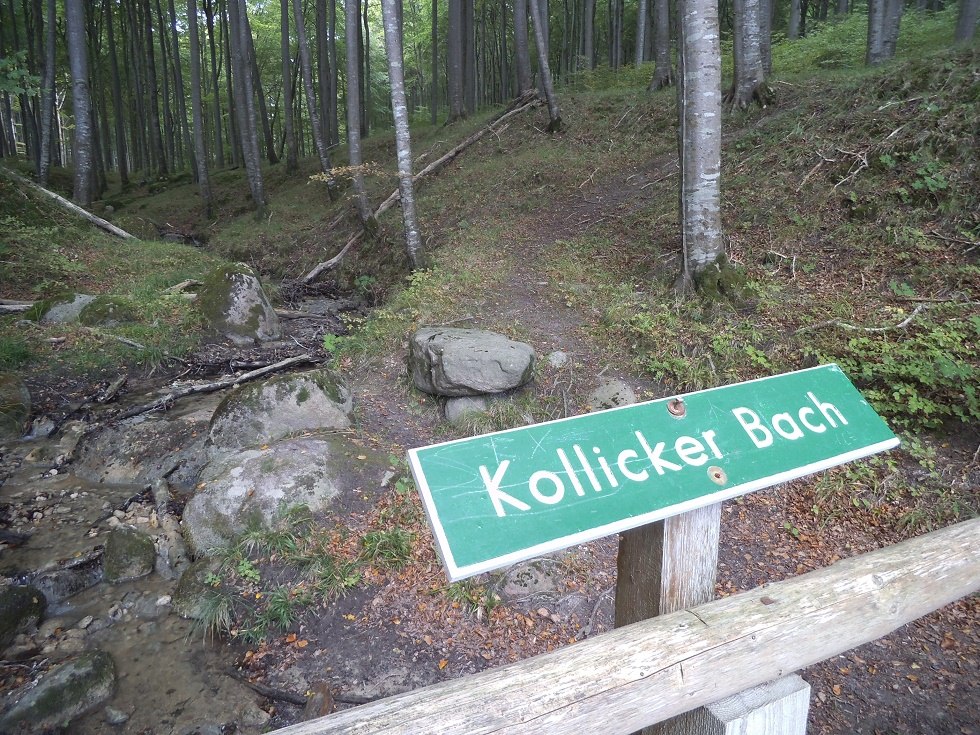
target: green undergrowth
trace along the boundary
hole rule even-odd
[[[412,560],[416,541],[415,529],[421,521],[421,511],[414,499],[414,486],[405,476],[394,482],[379,504],[380,509],[367,528],[355,532],[346,523],[328,527],[304,506],[291,507],[269,530],[253,523],[234,543],[218,552],[214,569],[206,576],[205,604],[198,625],[204,635],[218,636],[229,635],[249,643],[259,643],[274,635],[296,628],[304,615],[319,605],[329,603],[366,584],[366,577],[371,569],[381,572],[400,569]]]
[[[0,258],[3,262],[0,297],[40,302],[74,293],[110,295],[126,305],[127,323],[113,327],[86,327],[78,324],[42,325],[36,321],[37,314],[11,314],[0,319],[0,365],[36,373],[69,373],[95,377],[129,365],[149,371],[190,351],[200,340],[201,324],[189,302],[178,294],[167,293],[165,289],[187,279],[200,279],[221,261],[199,249],[175,243],[123,240],[104,233],[0,177]]]

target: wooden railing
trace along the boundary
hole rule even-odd
[[[780,677],[882,636],[915,619],[980,589],[980,519],[974,519],[798,577],[689,609],[623,627],[545,655],[420,689],[276,731],[278,735],[412,734],[469,735],[496,733],[555,735],[629,733]]]

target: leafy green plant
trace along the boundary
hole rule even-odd
[[[238,564],[235,571],[240,578],[248,582],[259,583],[261,578],[260,571],[251,560],[244,558]]]
[[[866,396],[878,411],[904,426],[938,427],[943,421],[951,419],[966,422],[980,420],[980,367],[976,360],[976,345],[980,336],[980,316],[956,317],[953,305],[945,309],[933,309],[903,332],[858,335],[816,352],[823,362],[836,361],[848,375],[862,387]]]
[[[27,341],[19,335],[0,335],[0,370],[6,370],[15,369],[27,362],[30,361],[34,353]]]

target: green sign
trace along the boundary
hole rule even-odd
[[[835,364],[777,376],[411,450],[408,458],[450,580],[455,580],[682,513],[895,447],[899,441]]]

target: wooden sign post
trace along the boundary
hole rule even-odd
[[[621,533],[616,598],[616,627],[711,601],[714,595],[722,501],[895,447],[899,441],[835,364],[787,374],[411,450],[409,462],[449,579],[457,580],[614,533]],[[690,726],[666,723],[651,732],[691,735],[712,732]],[[770,732],[785,735],[794,731],[788,726]]]

